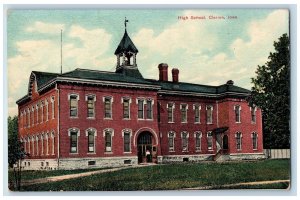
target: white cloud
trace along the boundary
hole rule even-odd
[[[63,24],[59,24],[45,23],[40,21],[36,21],[33,25],[26,28],[26,31],[29,32],[41,33],[48,34],[60,34],[60,31],[65,29],[65,25]]]
[[[25,95],[27,90],[29,76],[31,71],[60,72],[60,40],[52,40],[46,39],[44,40],[25,40],[16,42],[16,47],[18,54],[12,57],[8,58],[8,78],[9,98],[12,98],[16,100]],[[109,70],[114,64],[114,56],[107,57],[104,54],[109,48],[112,36],[103,29],[91,29],[89,30],[77,25],[73,25],[67,32],[66,41],[69,38],[78,39],[82,45],[78,46],[76,41],[68,42],[63,45],[63,72],[73,70],[77,67],[95,69]],[[46,30],[46,26],[45,23],[37,22],[35,27],[44,27],[45,29],[35,29],[31,26],[25,30],[30,31],[40,32]],[[17,113],[15,101],[9,101],[9,113],[12,115]],[[105,68],[98,68],[101,66],[108,66]]]

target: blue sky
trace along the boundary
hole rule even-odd
[[[140,70],[144,77],[158,79],[158,64],[163,62],[169,64],[169,76],[171,68],[175,67],[180,69],[180,81],[203,84],[214,85],[224,84],[229,79],[234,80],[236,85],[249,89],[251,88],[250,78],[255,76],[256,65],[263,65],[267,60],[269,52],[273,51],[273,42],[279,38],[283,33],[288,33],[288,11],[272,9],[230,9],[190,10],[173,9],[141,10],[104,10],[9,10],[7,18],[7,38],[8,46],[7,55],[8,79],[9,115],[17,114],[17,108],[15,101],[26,94],[30,72],[34,70],[39,71],[60,72],[60,30],[63,29],[63,73],[77,68],[82,68],[114,71],[116,62],[114,52],[124,33],[124,21],[125,15],[129,21],[128,26],[128,33],[138,49],[137,62]],[[207,20],[179,20],[177,16],[205,16]],[[208,19],[210,16],[224,16],[224,20]],[[228,19],[227,16],[237,16],[237,19]]]

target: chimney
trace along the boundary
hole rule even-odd
[[[173,68],[172,71],[172,75],[173,81],[174,83],[178,83],[179,81],[179,70],[177,68]]]
[[[168,65],[166,63],[162,63],[158,65],[159,71],[159,81],[168,81]]]

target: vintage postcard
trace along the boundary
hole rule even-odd
[[[130,191],[244,189],[290,189],[290,178],[290,66],[289,9],[202,9],[193,9],[62,9],[32,10],[8,9],[7,14],[8,128],[8,186],[10,191]]]

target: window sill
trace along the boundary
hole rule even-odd
[[[88,120],[95,120],[95,117],[87,117]]]
[[[174,122],[167,122],[171,124],[174,123],[176,122]]]
[[[212,149],[208,149],[208,151],[213,152],[211,151],[215,151]]]
[[[78,155],[80,153],[69,153],[69,155]]]
[[[198,153],[202,151],[200,150],[196,150],[197,151],[194,151]]]
[[[114,120],[111,118],[104,118],[104,120]]]
[[[190,151],[187,150],[185,150],[181,152],[185,152],[188,153]]]
[[[241,124],[241,122],[234,122],[237,124]]]
[[[169,150],[170,153],[174,153],[176,151],[174,150]]]
[[[125,154],[132,154],[132,152],[122,152]]]
[[[199,122],[194,122],[194,124],[202,124]]]
[[[180,122],[183,124],[187,124],[187,122]]]
[[[212,125],[214,123],[207,123],[207,125]]]
[[[146,121],[153,121],[153,117],[152,119],[146,119]]]
[[[88,152],[87,155],[96,155],[96,152]]]
[[[123,120],[132,120],[129,118],[123,118]]]
[[[104,154],[113,154],[113,152],[104,152]]]
[[[78,119],[78,116],[69,116],[70,119]]]
[[[251,124],[256,124],[256,122],[251,122]]]
[[[139,118],[136,120],[141,121],[146,120],[142,118]]]

